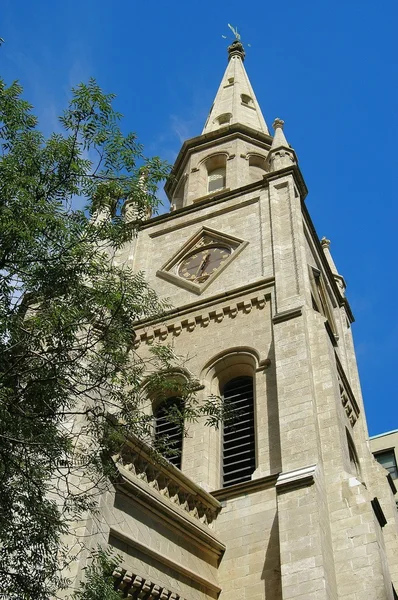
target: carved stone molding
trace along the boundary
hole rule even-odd
[[[212,307],[206,312],[194,313],[176,322],[157,324],[142,330],[138,330],[135,345],[136,349],[142,343],[151,343],[154,341],[162,341],[167,340],[168,336],[177,337],[183,332],[192,332],[197,327],[205,328],[213,324],[222,322],[224,318],[235,319],[238,314],[249,314],[253,309],[258,310],[262,310],[266,304],[266,296],[263,294],[251,298],[241,299],[223,306]]]
[[[129,571],[127,571],[121,567],[117,567],[113,572],[113,576],[115,580],[114,586],[117,591],[122,592],[123,597],[135,599],[140,598],[144,598],[147,600],[184,600],[183,598],[165,587],[159,585],[146,578]]]
[[[354,426],[360,414],[360,410],[342,366],[336,354],[336,361],[337,365],[339,386],[340,394],[341,401],[344,408],[347,416],[352,427]]]
[[[185,512],[205,526],[211,526],[221,507],[217,500],[182,474],[180,470],[157,455],[146,445],[141,442],[136,445],[132,444],[124,448],[123,452],[114,459],[123,477],[123,469],[148,486],[152,496],[154,495]]]

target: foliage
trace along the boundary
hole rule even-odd
[[[120,115],[112,108],[113,95],[104,95],[93,80],[74,89],[72,100],[60,120],[64,131],[45,138],[40,132],[30,106],[21,96],[21,86],[0,82],[0,499],[0,597],[41,600],[62,584],[56,568],[63,555],[58,542],[71,523],[95,505],[94,491],[112,468],[111,454],[126,434],[144,435],[149,429],[148,418],[141,409],[143,380],[160,371],[166,373],[171,369],[170,355],[154,352],[146,362],[135,355],[133,325],[137,320],[161,314],[165,306],[147,286],[141,273],[133,273],[127,265],[117,265],[117,251],[135,235],[140,224],[157,205],[156,193],[158,182],[167,175],[168,167],[157,158],[147,160],[133,133],[124,136],[119,126]],[[82,471],[85,475],[84,486],[79,484]]]
[[[157,158],[146,159],[134,134],[122,134],[119,114],[112,108],[113,96],[104,94],[93,80],[74,89],[72,100],[60,119],[62,133],[53,133],[47,140],[39,130],[30,105],[21,97],[22,89],[16,82],[8,87],[0,80],[0,521],[0,599],[44,600],[69,583],[60,576],[88,541],[85,535],[75,540],[73,551],[63,542],[73,525],[95,508],[98,496],[117,471],[112,458],[132,436],[147,440],[152,431],[152,419],[147,398],[168,397],[172,388],[184,401],[182,413],[173,415],[180,423],[201,418],[214,426],[224,410],[218,398],[211,398],[198,406],[194,399],[197,383],[189,376],[180,377],[182,361],[170,348],[153,345],[145,359],[134,351],[134,325],[140,320],[158,317],[167,307],[146,284],[142,273],[135,273],[122,258],[123,245],[130,241],[158,202],[156,195],[158,183],[168,174],[168,167]],[[95,564],[103,566],[100,553]],[[100,577],[94,565],[93,577]]]
[[[108,551],[99,548],[93,553],[90,564],[85,569],[85,580],[80,583],[80,588],[73,596],[73,600],[120,600],[120,596],[114,589],[114,579],[112,575],[114,569],[121,563],[119,558],[114,556]]]

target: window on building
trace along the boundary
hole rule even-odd
[[[208,187],[207,191],[210,193],[220,190],[226,187],[226,162],[227,158],[226,155],[220,154],[211,157],[206,161],[207,177]]]
[[[177,397],[171,397],[161,403],[154,412],[155,426],[155,445],[159,452],[175,466],[180,469],[181,467],[182,449],[184,428],[183,419],[183,401]]]
[[[249,95],[243,94],[241,94],[241,98],[242,104],[249,106],[250,106],[253,104],[253,100],[252,99]]]
[[[225,167],[221,167],[213,170],[208,173],[208,191],[209,193],[225,188]]]
[[[398,472],[396,459],[394,449],[390,449],[385,451],[376,453],[374,455],[376,459],[391,475],[392,479],[398,479]]]
[[[255,469],[255,443],[253,377],[243,376],[228,381],[224,387],[223,394],[224,400],[233,413],[231,419],[225,422],[223,428],[223,487],[251,480],[251,476]]]

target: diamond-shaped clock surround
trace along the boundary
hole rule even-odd
[[[248,242],[233,236],[212,229],[207,227],[203,227],[194,235],[181,247],[179,251],[170,258],[157,272],[157,276],[166,280],[178,286],[183,287],[196,294],[201,294],[214,280],[236,257],[248,244]],[[177,273],[183,260],[189,256],[194,250],[213,246],[218,244],[229,247],[231,251],[230,256],[218,267],[214,273],[210,274],[206,280],[202,282],[194,282],[184,278]]]

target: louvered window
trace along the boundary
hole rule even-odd
[[[208,192],[210,193],[216,191],[225,187],[226,179],[226,171],[225,167],[221,167],[208,172]]]
[[[155,445],[162,455],[166,458],[175,466],[180,469],[181,464],[183,433],[183,424],[182,417],[183,403],[181,399],[177,397],[172,397],[161,403],[154,414],[155,420]]]
[[[233,410],[231,419],[224,423],[223,432],[223,487],[251,480],[251,476],[255,468],[255,449],[254,416],[253,377],[238,377],[229,381],[224,387],[224,400],[229,408]]]

